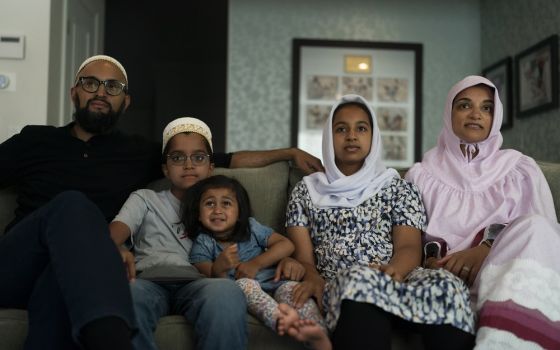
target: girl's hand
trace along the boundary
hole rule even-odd
[[[314,297],[318,306],[322,313],[323,310],[322,305],[323,292],[325,281],[322,277],[316,275],[315,277],[304,280],[294,287],[292,296],[295,307],[298,308],[302,307],[305,302],[311,297]]]
[[[221,275],[231,269],[235,268],[239,265],[239,261],[237,244],[232,244],[224,249],[218,256],[215,261],[212,267],[212,272],[214,276],[224,277]]]
[[[247,262],[242,262],[237,265],[236,269],[235,278],[238,279],[243,278],[247,278],[254,279],[256,275],[260,269],[255,262],[249,261]]]
[[[443,267],[439,264],[439,260],[437,258],[433,257],[428,257],[430,258],[426,259],[425,266],[423,267],[430,269],[437,269]]]
[[[385,264],[381,265],[377,264],[370,264],[369,267],[371,268],[375,268],[383,272],[388,275],[394,280],[400,282],[402,282],[404,278],[400,273],[396,271],[394,267],[390,264]]]
[[[305,274],[305,269],[303,265],[296,260],[290,257],[286,257],[281,260],[278,264],[276,270],[274,281],[276,282],[281,279],[297,281],[301,280]]]
[[[446,269],[466,282],[468,286],[471,286],[475,279],[487,255],[489,254],[490,248],[485,245],[479,245],[479,246],[471,248],[448,255],[436,262],[438,265]]]

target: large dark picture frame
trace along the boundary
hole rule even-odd
[[[503,105],[503,118],[501,128],[502,130],[513,127],[513,114],[514,112],[512,108],[513,104],[512,88],[513,84],[512,77],[512,57],[506,57],[482,70],[482,75],[489,79],[495,85],[498,90],[500,99]]]
[[[422,80],[423,44],[411,43],[320,40],[312,39],[294,39],[292,47],[292,111],[291,144],[321,158],[321,137],[324,122],[327,118],[333,105],[342,95],[353,93],[363,96],[370,104],[376,114],[383,144],[383,158],[387,166],[402,168],[410,167],[421,158],[422,117]]]
[[[558,107],[558,35],[553,35],[518,54],[515,58],[516,88],[516,94],[517,98],[516,109],[518,117],[525,117]]]

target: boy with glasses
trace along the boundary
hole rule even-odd
[[[139,331],[133,339],[134,349],[157,349],[154,334],[159,319],[171,312],[183,315],[200,330],[197,334],[197,348],[216,349],[229,347],[233,349],[246,348],[246,305],[244,295],[234,282],[226,279],[199,279],[202,275],[188,262],[192,244],[181,221],[180,203],[188,189],[197,182],[210,176],[213,170],[211,132],[207,125],[198,119],[186,117],[177,119],[168,124],[163,133],[162,171],[171,183],[170,189],[157,192],[147,189],[138,190],[132,193],[110,225],[111,236],[117,245],[123,245],[130,237],[133,244],[139,278],[130,284]],[[129,277],[133,278],[135,273],[133,264],[129,269]]]

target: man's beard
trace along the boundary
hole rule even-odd
[[[113,111],[112,106],[106,101],[94,98],[89,100],[84,108],[79,107],[80,103],[76,97],[74,119],[83,130],[92,134],[102,134],[107,133],[114,129],[120,116],[123,112],[125,105],[124,100],[118,111]],[[89,107],[90,103],[95,100],[106,102],[109,108],[108,113],[96,112],[90,112]]]

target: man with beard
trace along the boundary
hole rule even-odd
[[[146,186],[148,182],[162,176],[161,169],[161,145],[136,136],[130,136],[114,129],[121,114],[126,111],[130,103],[126,71],[119,62],[109,56],[97,55],[84,61],[77,72],[74,85],[71,89],[71,98],[75,105],[74,122],[62,127],[42,126],[29,126],[0,145],[0,188],[12,185],[18,186],[18,205],[14,221],[7,226],[7,231],[24,217],[49,201],[57,194],[65,190],[77,190],[83,193],[99,207],[107,220],[111,220],[132,191]],[[296,148],[265,151],[242,151],[231,154],[215,153],[215,167],[257,167],[283,160],[291,160],[306,173],[323,170],[321,163],[318,159]]]
[[[134,263],[125,252],[122,258],[109,236],[107,222],[114,217],[130,193],[161,176],[160,146],[141,138],[127,135],[114,129],[119,116],[129,107],[128,81],[125,69],[118,61],[108,56],[98,55],[89,58],[79,67],[71,93],[75,108],[74,122],[62,127],[42,126],[27,126],[19,133],[0,145],[0,187],[16,186],[18,193],[18,205],[14,219],[7,227],[6,234],[0,241],[0,307],[27,308],[29,317],[29,329],[25,349],[78,349],[78,344],[87,349],[127,349],[131,347],[130,334],[135,325],[126,273],[121,262]],[[291,160],[305,171],[323,170],[320,161],[305,152],[295,149],[267,151],[241,152],[233,154],[214,154],[216,166],[248,167],[265,165],[279,160]],[[240,342],[246,343],[246,339],[231,340],[230,346]],[[246,334],[245,327],[239,332]]]

